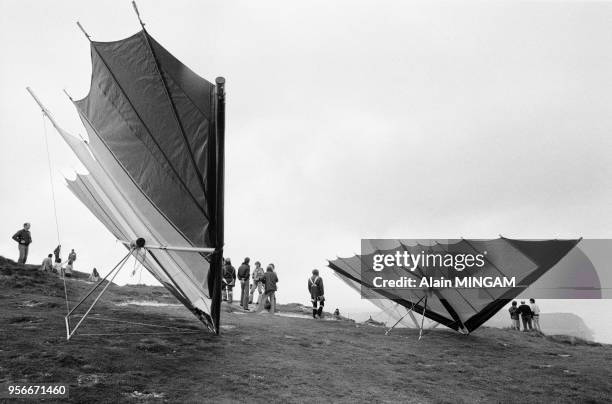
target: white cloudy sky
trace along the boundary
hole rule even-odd
[[[324,268],[326,259],[359,251],[361,237],[494,237],[500,234],[516,237],[611,237],[612,165],[612,4],[607,2],[423,1],[139,1],[139,8],[151,34],[192,69],[210,80],[222,74],[227,80],[227,254],[237,263],[243,256],[277,264],[280,280],[279,301],[307,302],[306,278],[312,268]],[[31,262],[39,262],[56,244],[41,114],[24,89],[29,84],[66,129],[73,133],[84,133],[75,111],[61,91],[64,87],[77,99],[87,94],[90,72],[88,43],[74,23],[78,18],[95,40],[108,41],[126,37],[140,29],[129,1],[0,1],[0,230],[0,254],[15,258],[16,247],[9,237],[26,221],[32,222]],[[64,246],[79,251],[78,270],[108,269],[125,251],[62,184],[61,174],[80,167],[60,138],[49,130],[61,236]],[[323,269],[330,307],[364,307],[368,305]]]

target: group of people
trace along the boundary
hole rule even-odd
[[[532,297],[529,301],[529,305],[523,300],[519,306],[517,301],[513,301],[509,310],[512,323],[512,329],[520,331],[520,320],[522,321],[523,329],[522,331],[527,331],[536,330],[541,332],[539,321],[540,311],[539,307]]]
[[[274,264],[270,263],[264,270],[259,261],[254,262],[255,267],[251,273],[250,258],[246,257],[236,271],[231,262],[231,258],[228,257],[223,259],[222,294],[222,300],[233,304],[233,290],[237,280],[241,285],[240,306],[246,311],[250,311],[249,304],[253,304],[255,292],[258,293],[256,313],[260,313],[265,309],[272,313],[276,313],[276,293],[278,289],[277,284],[279,280],[275,270]],[[315,268],[312,272],[312,276],[308,278],[308,290],[310,295],[313,308],[311,313],[314,319],[323,317],[323,309],[325,300],[324,293],[323,279],[319,275],[319,271]]]
[[[61,245],[58,245],[54,250],[53,254],[49,254],[43,261],[40,268],[41,271],[47,271],[57,273],[62,277],[68,278],[72,276],[72,272],[74,268],[74,263],[77,259],[77,255],[74,249],[72,249],[68,256],[68,259],[65,265],[63,265],[62,260],[60,256],[61,252]]]
[[[74,263],[77,258],[77,254],[73,248],[69,254],[66,265],[63,265],[62,260],[60,256],[61,252],[61,245],[58,245],[53,252],[43,259],[40,269],[41,271],[57,273],[62,277],[71,277]],[[32,238],[30,230],[31,224],[27,222],[23,224],[23,228],[16,232],[11,238],[18,243],[19,258],[17,262],[21,264],[25,264],[28,258],[29,246],[32,242]]]
[[[240,281],[241,288],[240,305],[245,311],[249,311],[249,304],[253,304],[255,291],[259,292],[258,293],[257,307],[256,312],[262,312],[265,308],[272,313],[276,313],[276,298],[277,284],[279,280],[275,270],[274,264],[269,264],[264,271],[259,261],[255,261],[255,267],[251,275],[250,258],[245,258],[237,271],[233,266],[229,257],[223,259],[222,294],[222,300],[231,304],[233,301],[233,289],[236,284],[236,280]]]

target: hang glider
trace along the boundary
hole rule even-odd
[[[421,326],[419,321],[409,309],[391,300],[382,297],[372,290],[364,289],[363,291],[360,284],[348,277],[342,275],[338,272],[334,272],[334,275],[348,286],[362,295],[362,297],[367,299],[373,304],[378,307],[387,318],[381,319],[387,324],[390,319],[392,327],[419,328]],[[436,327],[439,323],[428,319],[426,324],[428,329]]]
[[[224,78],[218,77],[214,84],[197,75],[161,46],[147,31],[141,21],[142,30],[127,38],[111,42],[90,41],[92,68],[90,90],[85,98],[72,101],[88,134],[88,141],[81,140],[62,129],[32,92],[28,89],[61,136],[86,168],[89,173],[67,181],[68,188],[116,238],[124,242],[149,272],[166,287],[213,332],[219,333],[221,272],[224,238],[224,124],[225,106]],[[138,249],[146,249],[146,254],[135,254]]]
[[[578,244],[579,240],[548,240],[538,241],[516,240],[501,237],[493,240],[454,240],[448,243],[428,245],[399,242],[397,246],[381,248],[373,245],[374,251],[369,254],[337,259],[329,262],[328,266],[338,275],[346,281],[359,286],[365,298],[387,299],[419,314],[454,330],[469,333],[475,330],[551,268]],[[477,252],[487,251],[484,267],[470,269],[470,276],[479,277],[516,277],[516,287],[475,288],[433,287],[423,289],[413,288],[382,289],[376,287],[362,276],[362,264],[371,262],[373,254],[391,254],[399,249],[417,255],[423,251],[446,254],[450,251],[454,253],[473,254]],[[421,268],[414,271],[398,270],[397,275],[412,277],[419,282],[425,275]],[[438,268],[442,275],[452,279],[454,268],[445,269]]]

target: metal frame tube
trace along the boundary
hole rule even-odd
[[[67,341],[74,335],[76,331],[88,315],[107,289],[111,285],[113,280],[123,267],[134,250],[132,249],[105,277],[105,278],[98,283],[65,317],[65,321],[67,329]],[[109,275],[114,272],[113,275],[105,286],[92,303],[88,309],[75,326],[71,331],[70,329],[69,322],[69,318],[72,313],[90,296]]]

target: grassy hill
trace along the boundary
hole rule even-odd
[[[590,343],[568,337],[553,337],[487,328],[481,329],[469,336],[441,329],[431,330],[419,342],[417,330],[396,329],[387,337],[383,328],[345,321],[321,321],[312,319],[249,313],[224,305],[221,336],[209,335],[191,314],[174,300],[163,288],[143,286],[111,286],[76,337],[66,342],[63,316],[66,310],[63,283],[56,275],[38,272],[37,267],[19,265],[0,257],[0,383],[64,383],[70,386],[69,402],[154,402],[253,401],[421,402],[609,402],[612,395],[612,346]],[[81,277],[67,281],[71,306],[92,286]],[[124,304],[133,301],[152,301],[172,304],[158,307]],[[181,328],[180,333],[168,329],[148,327],[142,323]],[[286,305],[280,311],[301,312],[299,305]]]

